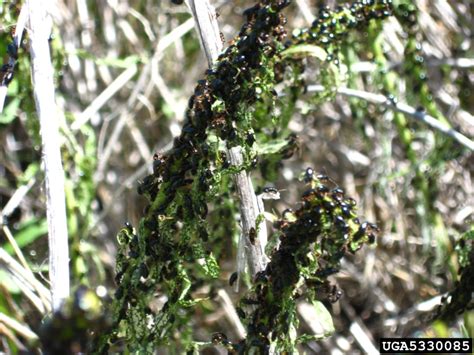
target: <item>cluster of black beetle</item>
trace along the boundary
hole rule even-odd
[[[256,100],[254,91],[245,89],[246,83],[250,82],[252,78],[251,71],[262,67],[261,58],[264,54],[267,58],[275,54],[275,42],[269,33],[276,37],[284,37],[283,26],[286,20],[279,13],[290,2],[285,0],[278,1],[262,1],[244,12],[248,22],[242,29],[235,43],[229,46],[223,54],[219,56],[217,63],[213,68],[206,71],[206,79],[199,81],[194,93],[190,98],[186,115],[186,122],[183,127],[181,135],[175,139],[173,149],[165,155],[155,155],[154,162],[154,174],[145,178],[138,191],[140,193],[145,193],[154,201],[160,189],[166,190],[166,195],[170,197],[152,208],[152,213],[164,211],[174,198],[175,192],[181,187],[192,183],[197,172],[205,171],[199,175],[199,190],[206,193],[209,188],[208,182],[211,176],[209,160],[213,158],[213,148],[205,142],[210,128],[214,130],[222,140],[233,141],[239,138],[233,121],[238,120],[238,108],[244,102],[249,106]],[[224,108],[216,112],[212,109],[216,100],[222,100]],[[245,136],[245,141],[254,142],[255,138],[250,134]],[[166,183],[171,181],[174,183],[167,185]],[[228,160],[223,159],[225,165]]]
[[[323,47],[328,53],[327,61],[334,60],[337,65],[338,61],[337,58],[338,43],[346,39],[348,30],[364,28],[370,20],[377,19],[384,19],[392,14],[392,0],[382,0],[378,1],[372,0],[365,0],[353,2],[350,7],[342,6],[338,6],[333,12],[328,6],[321,6],[319,12],[318,16],[314,21],[309,29],[298,34],[295,39],[299,43],[311,43]]]
[[[242,122],[242,110],[256,103],[258,96],[251,82],[268,70],[267,63],[286,47],[308,38],[302,38],[282,44],[286,34],[284,27],[286,20],[280,13],[289,4],[290,0],[262,0],[245,11],[246,22],[237,37],[219,58],[213,68],[207,70],[205,80],[199,81],[189,102],[182,133],[174,140],[173,147],[168,153],[154,155],[153,173],[145,178],[138,188],[138,192],[147,196],[151,201],[136,233],[127,227],[127,241],[120,250],[117,259],[117,282],[119,286],[116,296],[116,321],[126,320],[138,324],[134,318],[140,315],[140,308],[145,313],[152,313],[146,303],[147,296],[152,296],[158,284],[162,293],[168,294],[168,301],[158,314],[153,314],[155,324],[163,324],[162,319],[173,320],[187,282],[191,283],[191,289],[202,280],[193,270],[183,271],[183,262],[196,262],[195,250],[203,251],[209,235],[205,221],[207,214],[207,201],[216,170],[222,171],[230,167],[226,156],[206,140],[211,132],[230,145],[250,146],[255,142],[255,137],[248,129],[250,122]],[[368,238],[372,238],[377,227],[367,223],[358,225],[353,214],[354,201],[345,197],[342,190],[325,188],[322,177],[318,177],[321,184],[304,194],[302,208],[295,212],[296,222],[282,220],[280,227],[282,235],[281,246],[273,255],[268,269],[257,279],[256,300],[263,305],[266,292],[281,296],[292,286],[299,273],[295,264],[299,252],[306,249],[304,243],[310,243],[309,236],[316,238],[318,228],[327,228],[327,236],[321,239],[324,254],[317,258],[327,264],[321,265],[311,282],[321,282],[320,290],[327,289],[331,299],[336,299],[339,292],[323,280],[337,269],[337,262],[347,250],[353,251]],[[331,31],[331,17],[343,24],[343,16],[366,24],[370,18],[383,18],[389,7],[389,1],[372,2],[363,0],[339,12],[328,14],[323,8],[320,22],[316,21],[308,35],[323,27],[324,21],[328,21],[328,31]],[[269,317],[275,321],[275,308],[279,306],[276,300],[264,306],[254,314],[255,321],[249,322],[249,334],[262,334],[261,327]],[[288,146],[281,150],[282,159],[290,157],[297,148],[297,136],[290,136]],[[151,332],[145,328],[144,335],[136,338],[161,342],[162,331]],[[275,65],[275,82],[283,80],[284,67]],[[140,324],[146,324],[148,318],[144,315]],[[308,181],[312,180],[311,171],[307,170]],[[191,301],[189,294],[185,298]]]
[[[206,79],[199,81],[194,93],[190,99],[181,135],[174,140],[173,147],[168,153],[154,155],[153,173],[145,178],[138,188],[138,193],[147,196],[151,202],[145,211],[145,215],[136,233],[129,225],[125,229],[128,236],[117,257],[117,282],[119,286],[116,295],[116,322],[126,319],[134,307],[142,305],[142,301],[159,282],[165,292],[170,292],[168,302],[155,319],[164,317],[167,312],[175,308],[186,282],[179,271],[182,267],[183,259],[195,261],[194,253],[202,242],[207,242],[208,236],[205,221],[207,214],[207,197],[213,177],[213,169],[225,169],[227,158],[206,141],[209,131],[214,131],[217,136],[229,142],[254,141],[254,137],[246,134],[241,137],[237,132],[235,124],[239,117],[238,112],[242,104],[252,105],[256,94],[247,86],[262,65],[261,58],[273,56],[276,52],[275,43],[285,36],[283,26],[285,19],[279,12],[290,3],[286,0],[263,0],[244,12],[247,21],[234,43],[221,55],[213,68],[206,71]],[[180,241],[176,236],[184,237],[178,224],[180,220],[191,225],[194,231],[191,242]],[[212,107],[217,101],[223,102],[219,110]],[[146,277],[137,273],[141,269],[146,270]],[[193,288],[196,280],[188,273],[187,277],[192,277]],[[156,341],[160,341],[158,331]]]
[[[230,347],[242,354],[254,347],[266,349],[270,343],[280,337],[282,342],[287,336],[292,317],[290,309],[287,298],[291,296],[294,302],[305,295],[311,300],[316,299],[323,301],[336,302],[342,293],[327,280],[328,276],[339,271],[340,261],[345,254],[355,252],[366,243],[373,243],[379,230],[375,224],[366,222],[361,223],[356,214],[356,205],[355,200],[347,196],[339,186],[329,187],[335,182],[326,175],[316,174],[312,168],[308,168],[304,174],[303,181],[311,187],[303,193],[300,207],[295,211],[288,209],[282,213],[282,218],[275,223],[280,243],[279,247],[273,251],[267,268],[256,275],[250,295],[241,300],[237,311],[242,320],[247,324],[248,335],[246,340],[237,344],[231,344],[225,336],[217,337],[213,340],[221,339],[223,347]],[[297,285],[302,277],[304,282],[299,288]]]
[[[7,53],[8,57],[4,63],[0,68],[0,86],[8,86],[13,79],[15,66],[18,59],[18,44],[15,35],[15,27],[12,27],[11,36],[12,40],[7,46]]]

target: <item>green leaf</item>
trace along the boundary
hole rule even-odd
[[[90,59],[94,61],[98,65],[102,65],[119,68],[126,69],[132,65],[135,65],[144,61],[139,56],[135,55],[131,55],[124,58],[106,57],[108,58],[98,58],[91,54],[91,53],[81,49],[72,52],[75,54],[84,59]]]
[[[335,330],[331,314],[330,313],[326,308],[322,302],[318,301],[314,301],[313,304],[318,315],[318,319],[320,322],[322,326],[325,331],[325,334],[331,333]]]
[[[2,269],[0,269],[0,280],[2,280],[2,286],[4,286],[9,293],[14,294],[18,294],[22,291],[20,289],[12,278],[11,279],[10,273]]]
[[[162,112],[168,119],[172,119],[173,118],[175,113],[175,109],[171,106],[166,103],[163,103],[162,108]]]
[[[201,266],[206,274],[208,276],[215,279],[218,278],[218,277],[220,273],[220,269],[217,261],[213,255],[211,254],[207,256]]]
[[[32,179],[34,179],[40,168],[40,164],[36,162],[30,163],[23,173],[19,178],[18,180],[20,185],[26,185]]]
[[[106,66],[119,68],[126,69],[141,62],[141,58],[135,55],[133,55],[122,59],[123,58],[113,58],[113,57],[97,59],[95,61],[97,65],[104,65]]]
[[[179,302],[180,306],[184,307],[185,308],[189,308],[194,306],[200,303],[205,300],[207,300],[210,298],[195,298],[197,299],[187,300],[180,300]]]
[[[262,155],[271,154],[275,154],[288,145],[288,141],[285,139],[277,139],[266,143],[259,143],[256,149],[257,153],[257,154]]]
[[[463,234],[464,235],[460,238],[464,241],[463,242],[459,241],[456,246],[455,250],[456,250],[458,256],[459,264],[462,267],[466,267],[469,263],[469,255],[470,255],[473,244],[474,238],[474,229],[471,230]]]
[[[304,44],[293,46],[283,51],[282,54],[283,57],[303,57],[310,56],[318,58],[321,61],[325,61],[327,57],[327,53],[324,49],[316,45]]]
[[[5,107],[3,111],[0,115],[0,124],[8,124],[12,122],[17,116],[17,112],[21,101],[19,98],[15,98]]]
[[[331,314],[329,312],[326,308],[323,303],[315,300],[311,303],[303,303],[298,306],[300,312],[308,323],[311,324],[311,329],[314,335],[319,338],[323,338],[329,336],[335,330]]]
[[[447,324],[439,319],[432,324],[433,331],[434,329],[435,336],[442,338],[446,338],[449,337],[450,333],[450,330]]]
[[[19,231],[14,236],[17,243],[20,248],[24,247],[32,243],[39,238],[43,236],[48,233],[48,228],[46,219],[39,220],[34,217],[26,222],[21,226]],[[9,254],[14,255],[13,247],[9,244],[5,244],[4,248]]]

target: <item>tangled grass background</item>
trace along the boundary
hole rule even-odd
[[[209,85],[225,93],[226,85],[215,81],[223,78],[208,70],[186,5],[174,5],[170,1],[59,1],[51,43],[57,84],[57,103],[64,114],[62,158],[65,169],[73,285],[104,286],[112,291],[124,280],[115,276],[117,248],[119,268],[130,256],[129,244],[122,251],[118,233],[130,244],[134,230],[127,234],[126,220],[137,230],[153,229],[155,226],[138,227],[142,216],[158,211],[162,201],[147,209],[148,201],[138,191],[148,196],[152,201],[159,195],[151,193],[157,183],[146,180],[146,176],[164,175],[166,164],[160,164],[179,141],[188,118],[187,106],[211,111],[217,137],[248,146],[266,147],[267,151],[248,152],[248,163],[255,186],[281,189],[279,200],[265,200],[265,210],[281,220],[283,211],[292,206],[297,211],[300,197],[308,187],[298,179],[310,166],[320,175],[328,175],[358,202],[358,215],[377,223],[379,231],[376,245],[345,256],[337,273],[324,275],[343,292],[337,303],[324,302],[333,317],[335,335],[320,341],[308,338],[298,349],[316,353],[370,350],[370,345],[387,336],[461,336],[465,332],[472,335],[472,311],[449,319],[449,322],[432,322],[442,296],[458,285],[471,292],[469,255],[461,251],[472,249],[473,214],[472,151],[408,115],[393,110],[399,103],[407,103],[418,112],[428,114],[468,137],[473,137],[473,6],[469,1],[393,1],[393,11],[382,21],[331,26],[338,1],[295,1],[283,12],[288,22],[275,24],[272,37],[285,46],[285,40],[315,45],[310,54],[301,48],[274,62],[255,63],[255,69],[226,75],[244,78],[238,90],[232,81],[228,86],[236,104],[236,117],[243,114],[237,104],[247,99],[254,116],[234,125],[216,113],[224,112],[220,103],[204,108],[203,93],[196,91],[196,83],[207,75]],[[13,249],[5,237],[11,231],[39,281],[46,277],[47,250],[39,135],[32,99],[26,43],[20,52],[1,119],[0,198],[3,218],[2,248],[13,255]],[[239,213],[224,149],[210,149],[212,171],[224,171],[217,188],[207,181],[213,201],[201,200],[196,224],[199,238],[206,238],[220,270],[213,265],[202,271],[217,278],[211,284],[192,284],[193,298],[210,297],[190,312],[175,310],[163,350],[191,348],[191,343],[209,354],[219,352],[242,339],[219,290],[226,290],[235,306],[245,291],[234,293],[227,281],[235,271]],[[38,333],[44,313],[17,287],[7,272],[1,270],[1,313]],[[252,14],[244,9],[255,5],[248,1],[218,2],[219,22],[226,46],[236,46],[235,36]],[[2,350],[28,348],[35,337],[2,320]],[[17,8],[3,4],[0,52],[7,58],[11,27],[16,23]],[[156,313],[165,302],[166,287],[149,288],[146,292],[155,298],[140,305]],[[389,106],[346,95],[336,88],[386,95]],[[297,311],[301,332],[322,334],[310,312]],[[244,83],[252,82],[256,70],[271,67],[272,76],[264,69],[258,76],[276,85],[266,93]],[[17,207],[5,214],[5,206],[19,189],[27,190]],[[149,264],[140,259],[130,270],[139,270],[138,282],[149,271]],[[464,310],[464,307],[442,309],[438,313],[445,316]],[[170,207],[173,213],[189,219],[185,208]],[[196,165],[196,174],[206,178],[206,166]],[[163,269],[163,278],[173,280],[173,268]],[[239,68],[250,64],[231,52]],[[185,174],[174,190],[190,185]],[[137,255],[145,255],[146,246],[138,240]],[[118,331],[117,350],[127,343]],[[264,60],[284,48],[269,48]],[[184,193],[178,193],[179,204],[189,204]],[[223,333],[211,346],[211,333]],[[322,84],[324,90],[315,92],[310,89]],[[205,91],[208,84],[201,83],[197,90]]]

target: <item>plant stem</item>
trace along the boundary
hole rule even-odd
[[[249,237],[251,229],[257,230],[256,220],[260,210],[251,180],[249,175],[245,170],[235,174],[235,179],[236,189],[239,196],[242,222],[242,231],[241,238],[244,238],[245,253],[252,279],[256,273],[265,269],[267,263],[267,259],[264,252],[264,246],[260,241],[261,238],[256,238],[255,243],[251,243]],[[189,0],[188,4],[194,16],[198,33],[210,67],[213,65],[222,49],[222,42],[220,38],[219,31],[214,8],[210,5],[208,0]],[[238,146],[230,149],[229,154],[231,164],[237,166],[243,164],[242,147]],[[266,237],[267,233],[265,223],[261,223],[258,234]]]
[[[35,0],[26,2],[29,12],[29,30],[32,76],[34,95],[37,112],[40,122],[42,142],[42,154],[45,172],[45,179],[47,203],[47,214],[49,237],[49,268],[53,311],[57,311],[63,302],[69,295],[69,264],[68,237],[66,214],[64,183],[64,173],[61,160],[59,126],[59,119],[55,99],[53,76],[53,70],[49,48],[49,41],[52,25],[52,20],[48,13],[48,9],[51,10],[52,3],[44,0]]]
[[[432,128],[452,138],[465,147],[474,152],[474,142],[469,138],[438,120],[432,116],[420,110],[418,110],[406,104],[399,102],[395,104],[391,103],[388,97],[381,94],[372,93],[365,91],[352,89],[343,87],[337,88],[337,94],[349,97],[356,98],[378,105],[380,105],[420,121],[426,124]],[[325,88],[321,85],[310,85],[306,88],[308,92],[324,92]]]

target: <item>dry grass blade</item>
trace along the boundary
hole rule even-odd
[[[221,289],[216,292],[221,302],[223,310],[224,310],[226,317],[236,331],[237,335],[241,338],[245,338],[246,332],[244,327],[240,319],[230,298],[228,293],[225,290]]]
[[[28,264],[25,259],[22,252],[17,243],[10,230],[7,226],[3,225],[5,226],[2,227],[5,235],[6,235],[7,239],[10,243],[13,248],[14,251],[24,268],[30,271],[31,273],[31,271]]]
[[[29,289],[35,290],[43,303],[45,307],[47,312],[51,311],[50,291],[37,280],[34,276],[31,271],[23,267],[14,259],[2,248],[0,248],[0,264],[4,267],[13,275],[27,285]],[[43,307],[38,307],[39,310]]]
[[[33,341],[38,340],[38,336],[27,326],[24,325],[20,323],[16,320],[9,317],[3,313],[0,312],[0,323],[4,323],[7,326],[12,329],[26,339]]]
[[[296,3],[300,10],[304,18],[308,25],[311,25],[315,18],[311,11],[311,9],[309,5],[307,0],[296,0]]]
[[[49,49],[49,40],[52,24],[52,20],[47,11],[53,5],[50,1],[28,1],[29,19],[29,32],[33,87],[36,107],[40,122],[41,130],[43,159],[45,172],[47,203],[48,237],[49,242],[51,291],[53,310],[57,310],[65,299],[69,296],[69,260],[68,237],[64,185],[64,173],[61,160],[59,129],[59,118],[55,101],[55,92],[53,78],[53,71]]]
[[[2,323],[0,323],[0,334],[4,335],[7,338],[16,346],[19,351],[23,352],[27,352],[28,349],[25,346],[15,335],[7,326]],[[2,342],[5,342],[5,340],[2,336]]]
[[[130,81],[137,72],[137,68],[134,64],[121,73],[101,94],[97,96],[91,104],[76,118],[75,122],[71,126],[72,130],[77,130],[83,125],[88,122],[91,117],[98,112],[101,108],[105,104],[125,85]]]
[[[6,95],[7,95],[7,89],[9,89],[5,86],[0,86],[0,115],[3,111]]]

